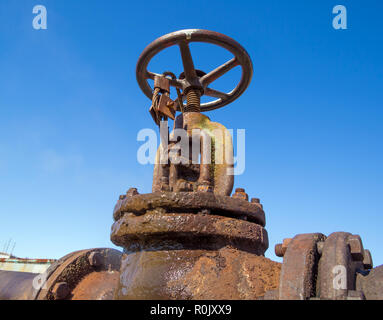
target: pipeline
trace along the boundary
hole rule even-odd
[[[23,272],[7,271],[0,271],[0,300],[34,300],[36,291],[33,287],[34,281],[38,275],[34,273]]]
[[[56,261],[45,272],[40,274],[23,272],[7,271],[0,271],[0,300],[110,300],[114,298],[114,292],[119,280],[119,273],[122,253],[117,250],[105,248],[98,248],[73,252]]]

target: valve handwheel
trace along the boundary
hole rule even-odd
[[[251,60],[247,52],[238,42],[223,34],[207,30],[193,29],[188,29],[170,33],[159,38],[147,46],[139,58],[136,69],[137,80],[140,87],[147,97],[152,99],[153,91],[148,82],[149,79],[154,80],[155,76],[161,76],[147,70],[148,64],[155,55],[166,48],[175,45],[179,46],[184,69],[183,76],[180,78],[170,80],[170,85],[182,89],[185,93],[189,88],[200,89],[203,94],[207,96],[217,98],[216,100],[206,103],[202,103],[200,107],[201,111],[207,111],[220,108],[232,102],[240,96],[247,88],[251,80],[253,72],[253,68]],[[232,59],[210,72],[206,74],[199,72],[195,68],[189,46],[190,42],[202,42],[214,44],[224,48],[231,52],[235,56]],[[241,66],[242,70],[242,74],[240,82],[231,92],[227,93],[210,88],[210,84],[225,74],[236,66]]]

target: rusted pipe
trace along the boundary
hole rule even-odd
[[[34,281],[38,275],[34,273],[21,272],[9,271],[0,271],[0,300],[32,300],[35,298],[36,290],[33,289],[33,285]]]
[[[119,280],[119,272],[121,260],[121,252],[113,249],[103,248],[97,248],[73,252],[56,261],[45,272],[41,274],[7,271],[0,271],[0,300],[110,300],[114,298],[114,292]]]

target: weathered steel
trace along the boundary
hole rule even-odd
[[[268,246],[268,238],[266,230],[260,225],[241,220],[212,215],[201,214],[173,213],[162,213],[157,211],[138,216],[131,214],[126,214],[117,221],[112,227],[111,240],[117,245],[129,250],[133,250],[139,241],[141,248],[150,247],[155,243],[162,243],[161,246],[165,246],[167,241],[175,241],[185,247],[191,246],[198,247],[206,246],[206,248],[219,248],[226,245],[234,246],[258,255],[263,255]]]
[[[244,191],[246,190],[242,188],[238,188],[234,191],[236,192],[231,196],[234,198],[241,199],[247,201],[249,200],[248,194]]]
[[[175,129],[183,129],[186,134],[189,141],[187,149],[180,151],[177,158],[180,159],[184,153],[186,158],[181,162],[174,161],[169,157],[170,163],[166,164],[161,163],[161,154],[166,153],[170,154],[170,149],[174,146],[175,142],[174,132],[171,133],[169,142],[167,147],[161,144],[157,152],[153,176],[152,192],[163,191],[172,191],[176,192],[185,191],[192,191],[213,192],[218,195],[230,195],[232,191],[234,182],[233,149],[232,138],[229,131],[222,125],[212,121],[205,115],[198,112],[186,112],[176,117],[175,125]],[[193,155],[200,155],[201,162],[198,164],[198,158],[193,160]],[[188,107],[194,108],[191,103],[188,99]],[[192,149],[197,148],[197,153]]]
[[[373,262],[372,257],[370,251],[366,249],[364,252],[363,263],[364,269],[369,270],[373,268]]]
[[[324,241],[326,237],[320,233],[315,233],[313,234],[302,234],[295,236],[292,240],[288,242],[286,251],[284,256],[280,278],[279,291],[279,299],[284,300],[306,300],[315,296],[316,292],[315,282],[316,280],[316,273],[319,257],[316,246],[319,241]]]
[[[113,225],[111,239],[115,244],[124,247],[119,286],[116,295],[117,299],[254,299],[264,295],[265,291],[276,288],[278,284],[279,264],[263,257],[263,253],[266,249],[268,243],[266,230],[256,224],[230,218],[200,214],[185,214],[181,213],[165,214],[158,212],[153,212],[138,216],[131,214],[126,214]]]
[[[306,234],[298,235],[292,239],[285,239],[283,244],[277,244],[275,248],[276,254],[284,257],[278,290],[274,290],[266,293],[264,298],[271,300],[305,300],[309,299],[336,300],[358,300],[383,298],[383,272],[376,268],[371,270],[372,266],[372,258],[369,250],[364,250],[360,236],[344,232],[335,232],[327,238],[322,234]]]
[[[264,226],[264,214],[258,203],[250,203],[243,199],[215,195],[211,193],[189,192],[172,193],[168,192],[155,193],[123,197],[116,206],[114,214],[115,222],[112,228],[111,239],[116,245],[124,247],[124,253],[117,299],[255,299],[261,297],[268,290],[277,289],[280,265],[262,257],[268,246],[268,237]],[[214,282],[214,290],[211,289]]]
[[[102,249],[92,249],[73,252],[56,261],[44,273],[39,274],[20,272],[0,271],[0,300],[6,300],[100,300],[113,299],[115,289],[119,280],[119,272],[121,260],[121,252],[113,249]]]
[[[362,292],[367,300],[383,300],[383,265],[375,268],[365,273],[358,272],[357,274],[356,289]]]
[[[148,211],[156,209],[162,209],[166,212],[185,212],[196,213],[208,208],[212,214],[235,218],[246,216],[249,222],[254,222],[265,227],[265,214],[259,203],[251,203],[242,199],[233,198],[225,196],[221,196],[210,193],[188,192],[157,192],[148,194],[141,194],[129,197],[127,196],[118,200],[114,210],[113,216],[115,220],[119,220],[124,213],[133,213],[140,216]]]
[[[277,244],[275,246],[275,254],[279,257],[283,257],[287,249],[288,244],[290,243],[292,239],[291,238],[287,238],[283,240],[283,243]]]
[[[72,300],[81,297],[81,299],[94,299],[96,289],[98,299],[112,298],[117,283],[120,266],[121,253],[118,250],[102,248],[100,249],[91,249],[74,252],[60,259],[48,269],[45,275],[46,281],[36,296],[36,300],[48,300],[65,299]],[[95,281],[83,281],[84,278],[92,277]],[[103,279],[103,281],[97,281],[97,277]],[[105,277],[106,273],[110,276]],[[87,292],[89,295],[83,294]],[[66,290],[69,293],[65,294]]]
[[[160,191],[173,191],[177,192],[186,191],[213,192],[220,195],[230,195],[233,187],[234,179],[233,165],[234,161],[232,140],[229,132],[223,125],[213,122],[199,112],[219,108],[237,99],[247,88],[251,80],[253,70],[251,60],[245,49],[234,40],[222,34],[205,30],[192,29],[178,31],[164,36],[156,40],[146,47],[139,59],[136,72],[139,85],[144,92],[152,101],[150,112],[155,122],[159,125],[162,119],[174,118],[176,108],[183,113],[175,119],[175,129],[184,129],[187,133],[188,145],[196,146],[192,135],[198,128],[198,152],[201,156],[201,162],[193,158],[193,153],[189,151],[188,146],[181,146],[190,153],[185,156],[183,150],[177,150],[172,159],[164,160],[163,154],[171,155],[171,148],[177,144],[167,137],[161,137],[162,143],[158,150],[154,169],[153,192]],[[235,57],[228,62],[207,74],[202,71],[195,69],[193,60],[189,46],[190,42],[204,42],[216,44],[232,52]],[[151,59],[162,50],[173,45],[179,45],[184,71],[178,79],[170,72],[165,72],[161,75],[148,72],[147,67]],[[242,78],[237,87],[231,93],[223,93],[207,87],[214,81],[239,64],[242,68]],[[178,96],[178,106],[168,97],[170,85],[176,87]],[[201,104],[201,98],[204,94],[219,98],[215,101]],[[147,79],[154,79],[154,92],[149,85]],[[183,91],[182,98],[179,91],[180,87]],[[186,96],[187,103],[184,107],[183,103]],[[181,164],[178,159],[184,158]]]
[[[357,270],[363,268],[363,264],[359,261],[363,260],[363,246],[359,236],[344,232],[335,232],[330,235],[324,243],[322,254],[319,264],[318,273],[318,277],[317,296],[322,299],[337,300],[343,300],[347,299],[349,295],[349,291],[354,291],[356,287],[356,274]],[[355,295],[356,294],[351,293],[354,299]]]

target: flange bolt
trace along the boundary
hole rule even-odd
[[[70,291],[68,284],[65,282],[60,282],[55,284],[52,290],[52,293],[55,300],[62,300],[66,298],[69,295]]]
[[[232,198],[242,199],[248,201],[249,198],[247,192],[246,194],[245,189],[241,188],[236,188],[235,192],[232,196]]]
[[[275,245],[275,254],[279,257],[283,257],[286,251],[288,246],[292,239],[293,238],[288,238],[284,239],[282,244],[279,244]]]
[[[101,265],[102,263],[102,255],[98,252],[93,252],[89,255],[88,259],[89,263],[92,267],[96,267]]]

